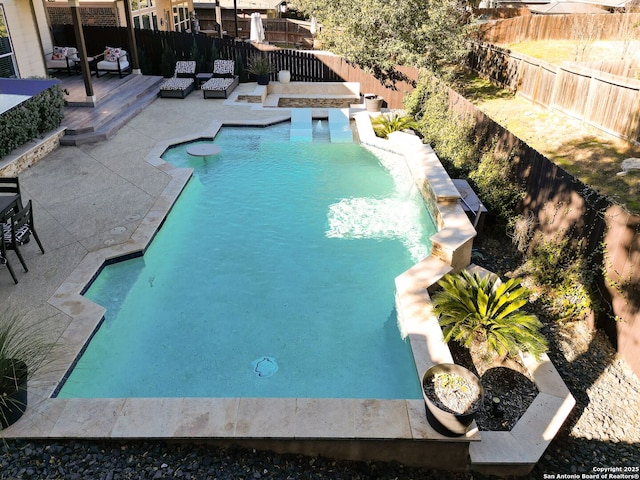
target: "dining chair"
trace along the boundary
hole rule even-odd
[[[17,209],[22,209],[20,186],[18,177],[0,177],[0,196],[5,197],[13,197],[17,196]],[[4,212],[5,217],[9,217],[7,216],[16,212],[15,211]],[[0,219],[1,222],[4,219]]]
[[[18,280],[13,269],[10,264],[7,255],[7,251],[3,235],[0,235],[0,265],[6,265],[16,285],[18,282]]]
[[[6,249],[15,251],[23,267],[25,272],[29,272],[27,266],[21,253],[19,248],[30,241],[30,237],[33,236],[44,255],[45,251],[35,229],[33,219],[32,202],[30,199],[26,206],[18,211],[10,217],[9,222],[2,223],[4,241]]]

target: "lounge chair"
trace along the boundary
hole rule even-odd
[[[55,46],[52,52],[47,54],[45,57],[45,62],[47,70],[61,70],[65,71],[70,75],[73,73],[78,71],[79,67],[79,59],[76,47],[61,47]]]
[[[204,98],[228,98],[229,94],[236,88],[239,83],[239,76],[234,74],[235,64],[233,60],[215,60],[214,62],[213,77],[201,86]]]
[[[184,98],[195,89],[195,81],[196,61],[177,61],[173,77],[167,80],[160,85],[160,98]]]
[[[120,78],[129,73],[131,73],[131,66],[129,60],[128,53],[124,50],[120,48],[106,47],[104,52],[94,57],[96,77],[100,77],[100,72],[111,73],[118,73]]]

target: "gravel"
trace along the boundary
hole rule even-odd
[[[489,478],[475,473],[453,473],[415,468],[395,463],[351,462],[296,455],[280,455],[254,450],[157,442],[41,441],[7,440],[0,448],[0,480],[9,479],[94,479],[98,480],[179,478],[187,480],[332,479],[377,479],[412,480],[449,479],[460,480]],[[538,480],[560,474],[595,474],[598,468],[629,468],[628,474],[637,476],[640,462],[640,381],[615,352],[603,333],[591,331],[583,322],[565,323],[549,322],[545,329],[551,345],[550,357],[576,399],[576,406],[528,478]],[[489,239],[479,242],[475,262],[502,274],[512,268],[505,256],[505,241]]]

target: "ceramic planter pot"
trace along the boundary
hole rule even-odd
[[[467,369],[461,366],[453,364],[444,363],[435,365],[427,370],[422,378],[423,394],[425,402],[427,418],[431,426],[438,432],[447,436],[460,436],[465,434],[469,429],[475,417],[478,410],[482,407],[484,396],[484,391],[481,383],[477,376]],[[477,388],[479,401],[476,402],[474,408],[463,413],[452,413],[450,410],[442,408],[431,399],[425,392],[424,386],[432,382],[434,377],[440,373],[458,375]]]
[[[261,75],[257,75],[256,77],[256,80],[258,85],[268,85],[270,81],[269,74],[265,74]]]
[[[6,428],[19,420],[24,413],[27,407],[27,377],[28,375],[26,363],[18,360],[10,360],[8,366],[5,371],[0,373],[6,380],[2,383],[9,386],[4,388],[0,393],[1,398],[0,401],[0,429]]]
[[[278,81],[281,83],[289,83],[291,78],[291,75],[289,70],[280,70],[278,74]]]
[[[380,112],[382,107],[383,98],[375,95],[365,95],[364,99],[366,111],[371,112]]]

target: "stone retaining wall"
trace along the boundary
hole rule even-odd
[[[0,160],[0,176],[7,177],[16,177],[23,171],[36,163],[58,147],[60,143],[60,138],[64,135],[66,127],[61,127],[47,133],[44,138],[33,140],[19,147]]]

